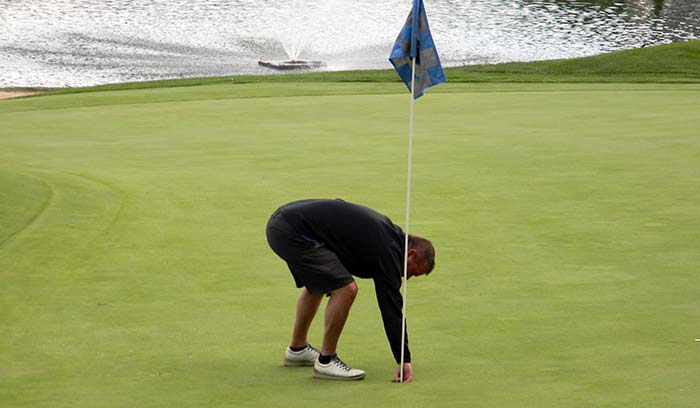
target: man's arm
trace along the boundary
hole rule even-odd
[[[395,361],[400,365],[401,355],[401,344],[402,312],[403,300],[400,292],[400,288],[391,286],[385,281],[381,279],[375,279],[375,290],[378,304],[382,317],[387,338],[389,342]],[[404,362],[411,363],[411,356],[408,344],[408,333],[406,330],[406,337],[403,345],[404,349]]]

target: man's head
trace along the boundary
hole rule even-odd
[[[435,263],[435,250],[431,242],[424,238],[412,235],[409,235],[408,250],[408,263],[407,278],[428,274],[433,270]]]

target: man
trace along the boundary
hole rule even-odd
[[[340,199],[310,199],[289,203],[279,208],[270,218],[266,231],[268,242],[275,253],[287,262],[297,286],[303,289],[297,303],[296,317],[291,342],[285,353],[285,366],[314,366],[314,378],[357,380],[364,378],[365,371],[348,367],[336,354],[337,343],[358,290],[353,277],[374,279],[376,295],[388,340],[397,365],[393,380],[399,380],[401,347],[404,347],[404,381],[412,381],[411,357],[408,345],[408,335],[401,346],[403,300],[400,289],[402,283],[405,233],[387,217],[367,207],[346,202]],[[434,266],[435,251],[429,240],[409,235],[407,278],[430,273]],[[325,312],[323,344],[320,351],[312,347],[307,340],[308,330],[324,295],[330,296]]]

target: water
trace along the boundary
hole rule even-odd
[[[258,59],[289,59],[289,55],[325,61],[329,70],[390,68],[386,57],[410,9],[411,0],[42,0],[0,0],[0,87],[61,87],[185,77],[273,73],[269,69],[257,66]],[[652,44],[700,38],[700,2],[693,0],[598,0],[592,1],[536,0],[425,0],[433,35],[444,66],[577,57]]]

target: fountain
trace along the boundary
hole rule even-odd
[[[280,70],[311,69],[325,66],[325,62],[319,61],[300,60],[299,56],[304,45],[305,36],[302,29],[305,25],[302,7],[302,0],[292,0],[290,23],[285,31],[280,35],[283,37],[282,44],[290,60],[282,61],[273,61],[259,60],[258,64],[265,67]]]
[[[321,61],[295,60],[283,61],[269,61],[259,60],[258,63],[259,65],[278,70],[283,70],[306,69],[317,68],[325,66],[325,63]]]

